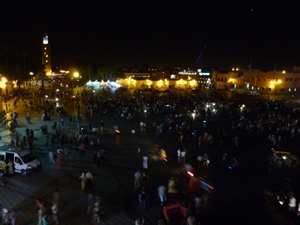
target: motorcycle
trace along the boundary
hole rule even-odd
[[[119,134],[120,132],[119,128],[117,128],[119,127],[115,125],[114,127],[113,127],[116,134]]]
[[[167,155],[165,150],[161,149],[160,148],[159,155],[159,159],[164,163],[165,163],[169,160],[167,160]]]
[[[156,145],[156,151],[155,151],[157,155],[158,159],[159,160],[163,163],[165,163],[169,160],[167,160],[167,155],[165,150],[161,148],[160,144],[158,142]]]

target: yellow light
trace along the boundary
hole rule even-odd
[[[75,72],[74,75],[74,77],[79,77],[79,73],[77,72]]]
[[[276,88],[275,87],[275,82],[274,81],[270,81],[270,86],[268,86],[272,89]]]
[[[163,84],[163,81],[161,80],[158,81],[158,85],[160,88]]]
[[[281,72],[284,74],[287,72],[284,70]]]
[[[8,80],[4,77],[2,77],[2,82],[6,83],[7,81]]]

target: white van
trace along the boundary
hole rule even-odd
[[[40,161],[31,151],[27,150],[19,150],[8,148],[10,149],[4,150],[0,150],[0,161],[5,161],[7,164],[10,160],[13,162],[14,170],[15,173],[21,173],[24,177],[28,174],[33,170],[39,169],[41,167],[41,163]]]

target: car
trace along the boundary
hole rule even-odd
[[[284,151],[273,151],[274,158],[274,162],[278,162],[279,161],[284,165],[289,166],[294,168],[298,166],[298,157],[290,152]]]

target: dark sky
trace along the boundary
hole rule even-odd
[[[97,62],[107,62],[119,66],[125,65],[130,66],[148,63],[153,66],[193,66],[202,50],[206,46],[202,56],[196,66],[201,67],[219,67],[223,69],[234,67],[244,68],[251,63],[252,68],[269,69],[274,69],[277,63],[277,69],[291,70],[293,66],[300,66],[300,0],[269,1],[265,0],[254,1],[238,0],[231,1],[227,0],[185,0],[181,1],[173,0],[148,1],[144,0],[134,1],[126,0],[64,0],[16,1],[10,0],[0,4],[0,46],[10,46],[40,58],[42,37],[44,33],[48,34],[52,50],[52,59],[54,66],[65,60],[87,60]]]

